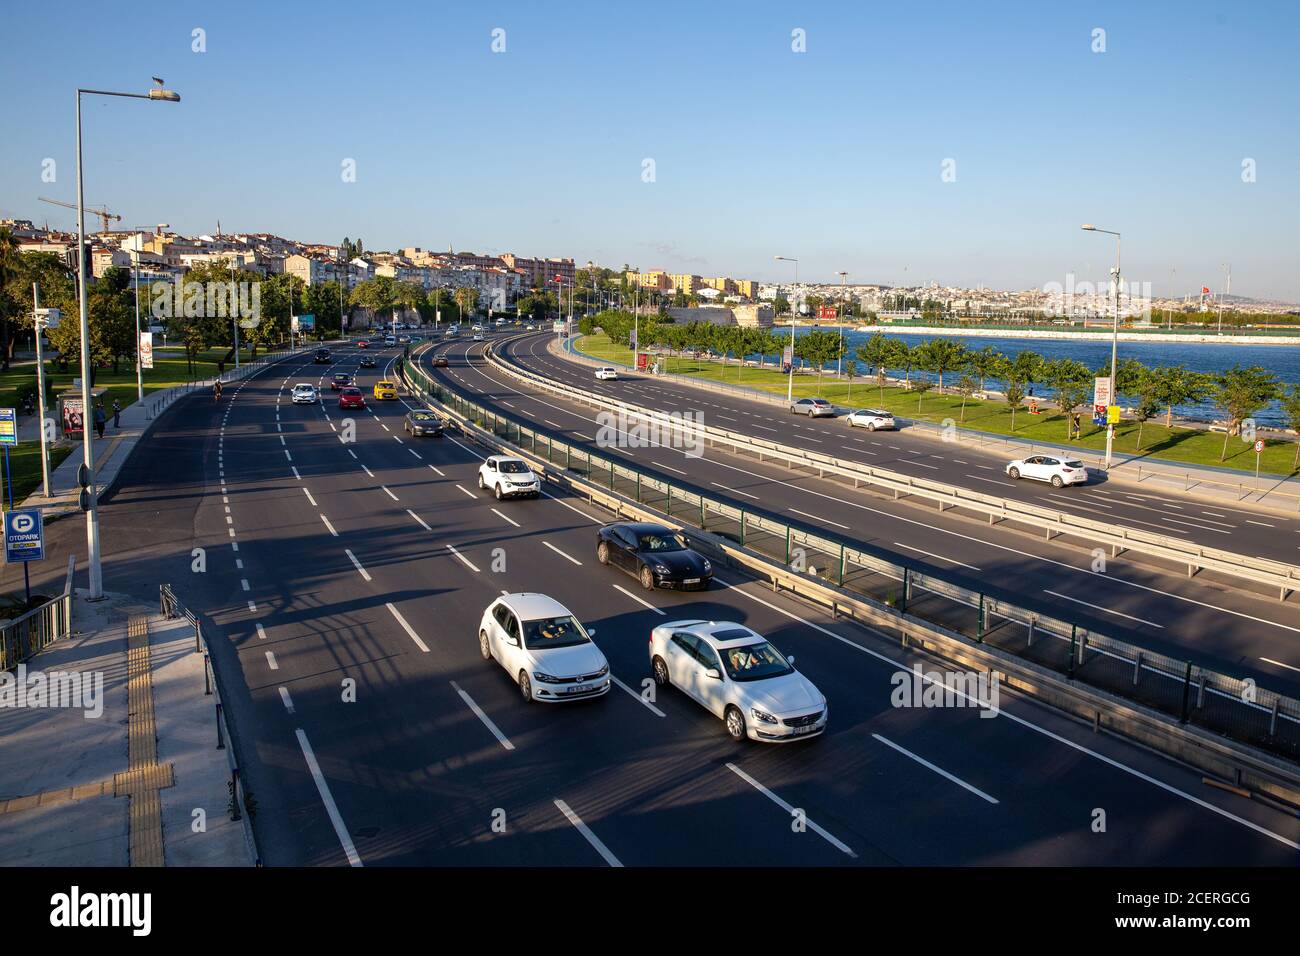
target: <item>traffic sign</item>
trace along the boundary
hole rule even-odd
[[[1265,441],[1262,439],[1257,439],[1254,443],[1254,450],[1257,455],[1262,453],[1265,447]]]
[[[1118,424],[1121,420],[1121,408],[1117,405],[1111,405],[1107,407],[1107,424]]]
[[[0,408],[0,446],[17,446],[18,442],[16,415],[16,410],[12,408]]]
[[[5,512],[4,519],[5,556],[6,563],[15,563],[44,559],[43,521],[41,511],[34,509]]]

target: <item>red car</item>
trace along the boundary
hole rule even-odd
[[[331,378],[330,385],[331,390],[338,391],[352,384],[351,376],[347,373],[337,373]]]
[[[365,404],[364,395],[360,389],[353,386],[342,388],[340,395],[339,404],[339,409],[365,409]]]
[[[360,340],[356,343],[358,349],[369,349],[369,344],[368,340]]]

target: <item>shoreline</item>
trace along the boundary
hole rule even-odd
[[[944,326],[901,326],[877,325],[846,325],[845,329],[864,333],[907,334],[966,337],[1005,338],[1035,340],[1078,341],[1109,341],[1111,333],[1107,331],[1092,332],[1068,330],[948,327]],[[1300,335],[1277,336],[1269,335],[1220,335],[1212,333],[1163,333],[1122,331],[1118,333],[1119,341],[1129,342],[1237,345],[1300,346]],[[788,323],[782,325],[788,329]]]

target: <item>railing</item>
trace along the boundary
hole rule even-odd
[[[990,524],[1005,520],[1043,533],[1048,540],[1060,534],[1110,546],[1115,552],[1133,551],[1186,567],[1189,576],[1200,570],[1210,570],[1257,585],[1262,584],[1277,588],[1281,600],[1300,586],[1300,567],[1271,559],[1233,553],[1167,535],[1140,530],[896,472],[718,428],[697,424],[676,415],[613,399],[580,388],[555,381],[499,359],[490,345],[484,353],[489,363],[502,372],[540,388],[590,406],[643,421],[666,433],[725,447],[733,452],[779,462],[792,469],[800,469],[889,492],[896,499],[906,496],[935,502],[940,511],[953,507],[985,517]]]
[[[850,542],[720,501],[550,436],[467,399],[433,381],[413,359],[402,371],[412,392],[442,406],[465,424],[536,463],[540,472],[589,496],[595,489],[734,543],[731,557],[767,578],[766,564],[775,564],[791,579],[843,597],[830,605],[841,608],[855,600],[900,628],[916,625],[1042,668],[1077,683],[1154,710],[1185,725],[1193,725],[1292,760],[1300,759],[1300,701],[1259,687],[1248,681],[1093,631],[1067,619],[1038,613],[993,594],[920,570],[900,558],[872,553]]]
[[[1287,491],[1284,486],[1296,486],[1295,478],[1274,474],[1264,474],[1257,480],[1245,474],[1235,480],[1229,480],[1231,471],[1208,466],[1193,470],[1119,455],[1109,474],[1141,484],[1150,481],[1163,481],[1173,490],[1189,492],[1201,487],[1221,489],[1241,502],[1253,499],[1258,502],[1283,500],[1287,506],[1300,510],[1300,491]],[[1063,454],[1086,461],[1095,461],[1097,470],[1105,470],[1103,455],[1090,456],[1084,449],[1047,442],[1038,442],[1013,436],[1003,436],[959,426],[956,439],[962,444],[1010,451],[1017,457],[1038,453]],[[693,388],[733,395],[786,408],[787,399],[775,393],[738,384],[669,372],[661,370],[654,378]],[[936,423],[895,415],[896,421],[929,437],[948,441],[949,430]],[[565,349],[565,356],[572,361],[592,367],[615,365],[632,370],[629,364],[612,360],[598,360],[571,347]],[[903,380],[890,379],[896,388]],[[869,391],[873,386],[864,381],[863,387]],[[1135,471],[1136,475],[1124,475],[1124,471]],[[1210,477],[1222,473],[1222,478]]]
[[[260,854],[257,849],[255,836],[249,819],[255,806],[244,786],[234,740],[230,734],[226,711],[200,618],[180,602],[169,583],[159,586],[159,599],[161,615],[168,620],[183,618],[194,628],[195,646],[194,653],[202,653],[206,696],[214,697],[216,749],[226,751],[230,773],[228,788],[230,799],[228,807],[231,821],[242,821],[246,842],[253,857],[260,866]]]
[[[62,592],[47,602],[4,624],[0,631],[0,672],[12,669],[55,641],[68,636],[71,632],[73,617],[73,580],[76,558],[74,554],[69,557],[65,582]]]

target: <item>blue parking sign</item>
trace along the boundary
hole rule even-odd
[[[25,562],[44,559],[43,520],[40,510],[31,509],[5,512],[4,519],[5,558],[6,563]]]

